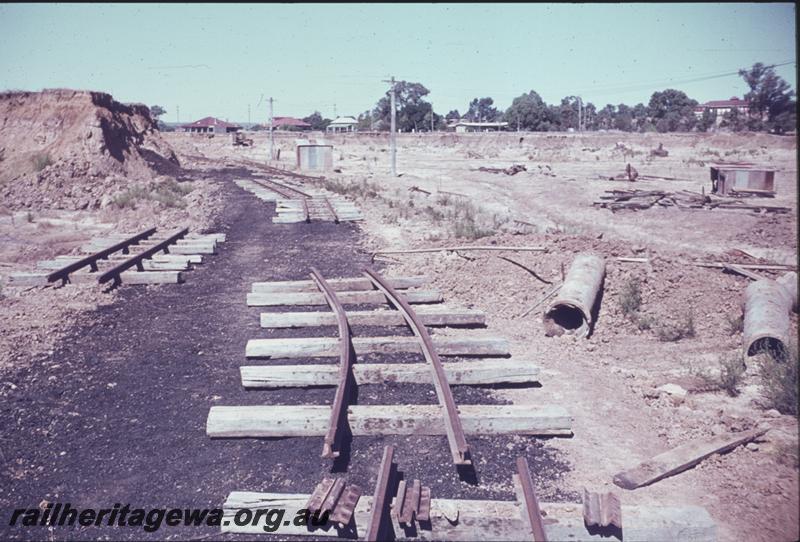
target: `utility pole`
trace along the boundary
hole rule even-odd
[[[578,132],[582,132],[583,119],[582,118],[582,99],[579,95],[577,98],[578,104]]]
[[[433,105],[431,102],[431,133],[435,132],[434,131],[434,112]]]
[[[391,121],[390,126],[390,149],[391,171],[392,177],[396,177],[396,96],[395,79],[393,75],[389,81],[383,81],[391,84],[390,96]]]
[[[179,124],[180,124],[180,111],[179,106],[176,106],[176,123]]]
[[[334,119],[338,118],[337,112],[337,108],[335,102],[333,105],[334,117]]]
[[[273,125],[273,99],[271,96],[269,99],[269,124],[270,146],[270,162],[274,157],[274,148]]]

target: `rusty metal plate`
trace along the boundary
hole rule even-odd
[[[399,517],[399,523],[402,525],[411,525],[414,520],[414,515],[418,512],[420,495],[420,484],[419,480],[414,480],[410,488],[407,487],[402,509],[402,512]]]
[[[327,513],[329,514],[333,512],[340,497],[344,489],[345,485],[344,479],[338,478],[331,488],[321,507],[321,513],[323,514]]]
[[[583,500],[583,512],[584,520],[587,526],[592,526],[607,527],[612,524],[619,529],[622,529],[621,511],[621,503],[618,495],[611,492],[603,493],[591,493],[584,487]]]
[[[313,514],[320,510],[331,489],[337,480],[338,479],[324,478],[316,487],[306,504],[305,508]]]
[[[420,496],[417,514],[417,521],[424,522],[430,521],[431,499],[431,491],[429,487],[422,487],[420,491]]]
[[[342,527],[350,523],[351,518],[354,512],[356,506],[362,494],[362,490],[360,486],[356,485],[348,485],[342,494],[339,498],[334,511],[330,518],[330,521],[337,524]]]

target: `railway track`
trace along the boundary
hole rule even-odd
[[[204,254],[215,254],[217,243],[225,240],[225,234],[190,234],[188,227],[160,234],[155,227],[133,234],[120,233],[94,239],[80,248],[84,255],[65,255],[36,263],[38,268],[50,271],[17,273],[10,275],[10,285],[31,286],[59,283],[63,285],[70,283],[128,284],[161,284],[182,282],[184,272],[190,268],[190,264],[200,264]]]
[[[485,315],[478,310],[444,306],[440,293],[427,287],[423,276],[385,277],[368,267],[361,276],[328,280],[312,267],[308,280],[253,283],[246,305],[265,308],[260,317],[261,328],[282,329],[336,327],[337,336],[290,338],[251,339],[246,345],[245,356],[268,364],[240,366],[241,384],[249,389],[336,387],[331,405],[211,406],[205,431],[210,438],[320,438],[320,456],[331,461],[331,469],[343,457],[342,434],[354,437],[348,445],[355,449],[361,436],[421,435],[445,437],[450,449],[450,460],[460,475],[477,468],[468,442],[473,435],[572,435],[570,415],[561,406],[536,404],[488,405],[455,405],[451,385],[530,385],[539,382],[539,369],[532,361],[510,358],[508,342],[501,337],[477,335],[485,324]],[[585,491],[584,504],[539,503],[527,461],[519,456],[511,479],[517,497],[512,501],[477,501],[439,498],[412,473],[398,474],[401,444],[385,447],[371,497],[359,486],[348,484],[344,478],[323,478],[310,495],[233,491],[223,506],[223,532],[255,534],[264,532],[262,526],[235,522],[242,509],[281,508],[292,514],[305,510],[325,515],[321,528],[284,523],[273,534],[384,540],[393,538],[415,540],[582,540],[609,536],[609,529],[621,529],[624,515],[627,534],[636,539],[669,539],[689,528],[703,539],[713,539],[713,522],[704,510],[659,506],[621,506],[619,499]],[[431,382],[435,388],[438,404],[357,405],[348,403],[358,386]],[[382,356],[396,353],[417,353],[415,361],[358,361],[365,353]],[[385,335],[354,338],[352,325],[381,327]],[[431,333],[428,328],[465,327],[458,335]],[[269,363],[278,359],[303,359],[304,363],[286,365]],[[398,336],[393,330],[408,326],[414,336]],[[338,363],[318,363],[315,358],[336,358]]]
[[[322,191],[307,192],[285,183],[281,183],[272,179],[258,178],[240,179],[235,181],[238,186],[252,193],[261,200],[276,203],[276,211],[278,216],[274,219],[274,223],[290,223],[320,221],[340,222],[360,220],[364,218],[358,208],[352,203],[340,197],[336,197]]]

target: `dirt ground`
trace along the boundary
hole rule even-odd
[[[720,540],[796,540],[798,536],[798,418],[774,411],[765,399],[759,375],[760,358],[750,358],[736,397],[695,385],[699,373],[713,373],[741,348],[741,333],[733,326],[748,279],[686,264],[690,260],[734,261],[731,249],[740,249],[763,261],[797,264],[797,202],[796,139],[761,135],[605,134],[501,134],[399,136],[398,178],[389,177],[386,137],[355,135],[333,137],[335,171],[306,181],[352,197],[363,210],[367,219],[357,227],[316,224],[271,225],[268,206],[233,185],[231,179],[246,177],[250,161],[265,162],[265,134],[257,134],[254,149],[233,149],[229,139],[163,134],[194,181],[206,179],[207,226],[229,235],[219,252],[179,287],[124,288],[96,300],[74,287],[50,290],[45,302],[54,307],[73,295],[83,306],[61,317],[64,338],[51,340],[46,326],[28,350],[15,347],[22,335],[6,335],[0,349],[11,353],[1,375],[4,507],[70,498],[85,505],[112,501],[218,506],[230,490],[309,491],[325,471],[316,439],[208,441],[203,428],[210,404],[329,402],[333,391],[244,392],[237,378],[246,339],[269,334],[258,328],[257,310],[244,307],[244,296],[252,281],[303,278],[313,264],[329,275],[353,275],[377,249],[463,244],[544,246],[548,252],[502,254],[520,266],[489,253],[453,252],[391,256],[378,262],[393,274],[425,272],[448,302],[485,310],[490,330],[511,340],[513,356],[532,360],[542,368],[542,387],[504,390],[455,390],[456,402],[534,402],[562,404],[572,413],[574,437],[554,439],[469,439],[479,457],[488,458],[477,486],[460,483],[446,462],[430,462],[427,457],[448,457],[444,439],[396,439],[407,451],[400,467],[428,482],[437,496],[511,499],[512,458],[523,453],[530,459],[541,500],[577,500],[582,488],[618,491],[624,504],[702,505],[718,523]],[[709,191],[708,162],[718,160],[751,160],[777,167],[778,196],[769,203],[791,207],[789,215],[759,215],[743,211],[656,209],[612,213],[591,205],[606,190],[621,188]],[[604,256],[607,274],[595,329],[589,339],[544,336],[541,307],[521,316],[552,287],[521,267],[554,284],[577,253],[588,251]],[[671,447],[716,434],[759,426],[770,429],[761,440],[645,488],[625,492],[610,483],[613,475]],[[351,454],[348,478],[369,488],[384,439],[360,439]],[[654,324],[644,330],[622,312],[621,294],[635,278],[641,286],[641,313]],[[406,390],[365,386],[358,402],[406,402]],[[695,334],[673,343],[660,341],[655,330],[682,322],[691,315]],[[687,180],[626,182],[602,180],[623,171],[629,162],[641,173]],[[271,166],[292,170],[294,134],[276,137],[282,158]],[[112,222],[92,214],[69,216],[93,234]],[[5,321],[29,320],[36,308],[20,309],[1,301]],[[671,382],[690,391],[684,401],[674,400],[654,389]],[[513,176],[476,171],[478,167],[506,167],[522,163],[528,170]],[[433,402],[432,387],[420,386],[411,392],[417,402]],[[41,538],[45,531],[5,531],[3,537]],[[659,142],[671,153],[666,159],[648,157]],[[180,538],[209,534],[196,529],[173,534]],[[617,257],[649,258],[647,263],[622,263]],[[93,538],[95,531],[67,533],[70,538]],[[43,292],[14,293],[14,303]],[[142,537],[142,533],[113,532],[108,537]],[[26,221],[28,239],[37,236],[36,227]],[[23,217],[16,216],[7,236],[18,229]]]
[[[513,342],[514,355],[534,359],[544,370],[542,389],[497,391],[495,397],[517,401],[532,400],[567,405],[575,418],[575,438],[554,440],[550,445],[565,453],[570,465],[562,488],[571,494],[585,487],[620,491],[624,503],[698,504],[707,508],[718,524],[720,540],[794,540],[798,538],[797,418],[770,409],[759,376],[760,358],[750,358],[735,397],[698,381],[698,374],[712,375],[741,348],[741,332],[734,326],[748,278],[685,264],[694,260],[743,261],[733,249],[742,250],[765,262],[797,264],[797,171],[795,138],[750,134],[591,134],[485,134],[427,136],[405,134],[398,137],[398,178],[388,176],[387,137],[352,135],[327,137],[334,146],[334,168],[317,183],[355,198],[366,212],[364,251],[471,243],[547,247],[547,253],[510,253],[504,255],[554,283],[578,252],[591,251],[607,258],[607,274],[596,326],[590,340],[544,336],[541,306],[524,317],[520,316],[551,288],[520,267],[487,253],[396,254],[382,260],[397,273],[425,270],[448,299],[488,311],[490,328],[501,329]],[[777,215],[738,211],[661,209],[615,212],[591,206],[607,190],[622,188],[711,191],[708,164],[715,161],[750,161],[776,167],[777,196],[768,203],[791,208],[790,214]],[[620,490],[610,482],[614,474],[656,454],[693,440],[759,426],[770,429],[761,441],[722,456],[717,456],[686,472],[635,491]],[[642,311],[656,326],[674,325],[691,316],[696,336],[675,342],[660,341],[653,330],[643,330],[622,313],[620,292],[634,279],[641,283]],[[178,151],[228,162],[266,159],[266,137],[257,133],[255,148],[233,150],[226,142],[172,134],[167,138]],[[273,165],[293,171],[292,134],[275,138],[282,158]],[[642,174],[684,180],[609,181],[608,177],[622,173],[629,162]],[[480,167],[506,167],[522,163],[528,170],[513,176],[476,171]],[[654,389],[669,383],[681,385],[690,392],[682,402]],[[665,159],[648,155],[660,142],[670,153]],[[622,263],[616,257],[649,258],[649,263]],[[468,238],[475,229],[487,236],[474,241]],[[475,227],[459,227],[466,213]],[[776,279],[780,273],[758,272]]]

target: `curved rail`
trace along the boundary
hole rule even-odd
[[[251,178],[250,180],[266,188],[275,192],[288,199],[304,199],[311,198],[312,196],[298,189],[275,181],[270,179]]]
[[[328,430],[324,438],[323,450],[321,457],[326,458],[337,458],[340,454],[338,448],[339,434],[338,429],[340,425],[346,422],[346,401],[348,396],[349,384],[352,378],[353,348],[352,350],[350,329],[346,314],[333,289],[322,276],[318,269],[311,267],[311,277],[324,296],[332,311],[336,314],[338,325],[340,344],[340,361],[338,377],[338,384],[332,407]]]
[[[440,403],[443,407],[445,412],[445,428],[454,463],[458,465],[471,465],[470,454],[455,402],[439,357],[435,350],[429,333],[407,301],[403,298],[374,270],[368,267],[364,270],[365,274],[373,283],[403,315],[406,321],[420,342],[424,357],[432,366],[434,385]]]

